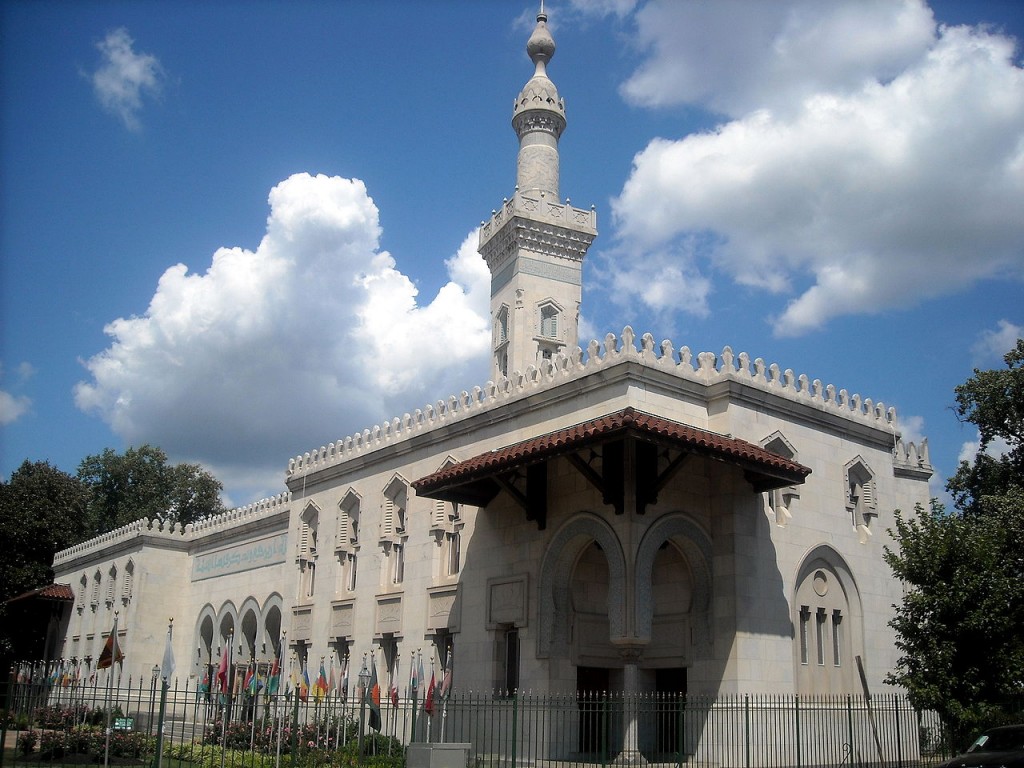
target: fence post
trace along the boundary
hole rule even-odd
[[[517,756],[517,723],[518,703],[518,689],[513,692],[512,720],[511,768],[515,768]]]
[[[902,740],[900,723],[901,717],[899,696],[893,693],[893,698],[895,722],[895,726],[897,749],[897,768],[903,768]]]
[[[802,755],[800,731],[800,699],[799,695],[796,695],[794,700],[795,704],[795,724],[796,746],[796,760],[797,768],[802,768]]]
[[[744,713],[745,735],[745,764],[746,768],[750,768],[751,764],[752,751],[750,725],[750,709],[749,694],[744,696]]]
[[[851,768],[854,764],[854,754],[855,750],[854,739],[854,730],[852,708],[852,695],[847,693],[847,705],[849,749],[850,762]]]
[[[686,703],[686,699],[685,694],[676,694],[674,698],[676,706],[677,720],[677,756],[678,768],[682,768],[683,756],[685,749],[684,726],[684,710]]]
[[[297,757],[298,745],[298,726],[299,704],[298,688],[296,684],[292,693],[294,700],[294,704],[290,737],[290,752],[293,766]],[[362,732],[362,723],[360,726],[360,735]],[[363,758],[360,753],[360,760]]]

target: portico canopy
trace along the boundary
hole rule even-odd
[[[692,455],[738,466],[755,491],[759,492],[803,483],[812,470],[790,459],[743,440],[690,426],[629,408],[472,457],[417,480],[412,484],[419,496],[485,507],[505,488],[527,512],[528,519],[536,520],[541,529],[546,523],[547,462],[562,455],[602,492],[605,503],[613,505],[618,515],[632,508],[641,515],[648,504],[656,501],[658,492]]]

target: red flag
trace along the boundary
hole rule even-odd
[[[278,692],[280,685],[281,673],[279,661],[279,657],[275,655],[267,684],[267,692],[272,695]]]
[[[443,699],[447,699],[451,692],[453,673],[453,649],[449,649],[446,662],[443,679],[439,691],[439,698]]]
[[[216,680],[219,686],[218,690],[222,693],[228,691],[229,681],[229,675],[230,663],[229,659],[230,651],[230,641],[225,643],[216,676]]]
[[[369,685],[364,689],[363,700],[369,710],[368,720],[368,724],[370,728],[379,732],[381,728],[380,695],[380,687],[376,670],[375,660],[371,653],[371,661]]]
[[[428,715],[432,715],[434,707],[435,681],[435,678],[433,670],[432,671],[430,682],[426,694],[424,708]]]
[[[117,623],[116,618],[113,627],[105,642],[97,663],[97,669],[106,669],[111,667],[113,663],[120,663],[124,660],[124,655],[121,651],[117,639]]]
[[[399,693],[396,682],[399,670],[399,659],[397,655],[396,656],[390,676],[389,697],[393,706],[398,708],[399,702]]]

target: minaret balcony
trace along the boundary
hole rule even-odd
[[[561,203],[553,197],[542,192],[527,192],[517,191],[511,199],[506,199],[500,209],[492,212],[490,220],[481,224],[478,250],[484,257],[492,271],[515,251],[516,247],[531,244],[558,257],[581,261],[597,234],[597,210],[575,208],[568,201]]]

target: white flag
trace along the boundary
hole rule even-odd
[[[164,681],[169,684],[171,676],[174,674],[176,667],[172,646],[172,627],[169,627],[168,630],[164,654],[161,666],[161,676]]]

